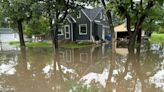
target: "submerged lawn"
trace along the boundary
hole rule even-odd
[[[91,42],[82,42],[80,43],[71,42],[62,44],[61,43],[61,47],[66,48],[84,48],[92,46],[94,44]]]
[[[164,32],[163,34],[153,33],[150,38],[150,41],[153,42],[164,42]]]
[[[89,47],[93,45],[93,43],[89,42],[78,43],[70,42],[72,43],[68,43],[60,44],[60,47],[65,48],[82,48]],[[26,42],[26,47],[30,47],[28,48],[35,47],[52,47],[52,42],[51,41],[47,41],[45,42]],[[10,45],[14,45],[18,47],[19,46],[19,42],[17,41],[13,41],[9,42]]]
[[[83,48],[93,46],[90,44],[91,45],[85,44],[87,45],[82,44],[84,45],[78,44],[64,44],[66,45],[62,45],[61,47],[66,48]]]
[[[26,42],[26,47],[52,47],[52,43],[48,41],[46,42]],[[19,41],[13,41],[9,42],[10,45],[14,45],[18,47],[20,45]]]

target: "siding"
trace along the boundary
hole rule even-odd
[[[63,27],[62,25],[63,35],[58,35],[58,39],[61,40],[65,40],[65,27],[64,29],[65,25],[69,25],[70,27],[70,39],[66,39],[69,40],[71,40],[72,35],[71,32],[71,23],[68,22],[68,20],[65,20]]]
[[[77,40],[90,40],[90,22],[88,18],[82,13],[81,14],[81,18],[77,19],[79,18],[75,19],[78,21],[76,22],[78,23],[74,24],[74,34],[73,32],[74,36],[74,39]],[[79,24],[87,24],[87,35],[79,35]]]
[[[19,35],[17,33],[14,33],[10,34],[0,34],[0,41],[3,42],[18,41],[19,41]]]

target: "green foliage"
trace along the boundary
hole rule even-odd
[[[35,43],[27,43],[27,47],[52,47],[52,44],[47,42],[39,42]]]
[[[100,92],[95,88],[84,86],[77,86],[76,89],[75,89],[71,92]]]
[[[28,23],[24,22],[24,33],[29,37],[30,37],[34,34],[48,34],[49,32],[49,27],[48,29],[49,25],[47,21],[44,17],[41,16],[39,19],[35,18],[32,18]]]
[[[161,6],[157,3],[150,11],[148,15],[150,16],[146,18],[142,27],[145,31],[150,31],[151,32],[156,31],[157,33],[160,29],[162,32],[161,27],[164,25],[162,25],[164,22],[164,17],[163,19],[164,10],[163,12],[164,6]]]
[[[151,42],[164,42],[164,34],[161,34],[153,33],[150,39]]]
[[[164,27],[160,27],[159,29],[159,33],[164,33]]]
[[[72,43],[67,43],[61,44],[61,47],[66,48],[84,48],[93,46],[93,43],[91,42],[86,42],[78,43],[70,42]]]
[[[119,14],[119,16],[124,18],[125,20],[128,14],[129,15],[131,19],[131,25],[134,26],[136,22],[137,19],[138,21],[138,18],[145,14],[146,14],[146,17],[151,19],[154,19],[154,21],[159,21],[157,20],[162,19],[161,16],[162,18],[164,13],[163,8],[164,10],[162,3],[163,5],[164,1],[162,0],[157,0],[152,1],[154,5],[153,6],[151,9],[147,9],[148,5],[147,7],[148,3],[150,3],[150,0],[142,0],[142,4],[140,1],[126,0],[120,0],[122,1],[114,0],[109,0],[108,4],[107,5],[107,9],[112,11],[114,14],[114,16],[118,16]],[[147,25],[147,21],[143,21],[146,23]]]
[[[31,48],[32,47],[52,47],[52,43],[48,41],[46,42],[26,42],[27,47]],[[17,41],[12,41],[8,43],[11,45],[13,45],[17,47],[19,46],[19,42]]]
[[[32,0],[1,0],[2,11],[4,16],[9,19],[8,21],[13,25],[11,26],[16,27],[16,22],[19,20],[28,20],[28,19],[31,15],[32,10],[30,9],[32,8],[30,8],[32,4]]]

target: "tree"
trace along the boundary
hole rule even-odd
[[[73,10],[74,9],[78,7],[78,3],[77,5],[74,0],[70,1],[71,0],[41,0],[37,2],[42,5],[43,10],[42,14],[47,18],[49,24],[52,41],[54,50],[55,49],[58,49],[58,29],[61,24],[62,24],[68,13],[72,12]]]
[[[114,8],[112,9],[118,13],[118,14],[126,19],[128,33],[129,35],[129,46],[128,44],[129,48],[130,52],[132,51],[133,53],[134,49],[131,49],[130,51],[130,48],[134,48],[135,46],[136,40],[139,43],[141,43],[141,36],[142,26],[145,21],[145,19],[151,15],[151,13],[149,13],[152,9],[158,2],[159,5],[163,5],[163,0],[142,0],[138,1],[134,0],[123,0],[125,1],[119,0],[109,0],[109,2],[110,2],[108,6],[110,6],[110,8]],[[132,30],[133,29],[135,30]]]
[[[160,33],[162,26],[162,25],[164,22],[164,17],[163,19],[164,10],[163,12],[164,6],[162,6],[157,3],[150,11],[149,13],[152,15],[148,15],[150,16],[146,18],[142,26],[143,30],[146,31],[147,35],[146,33],[147,36],[151,36],[151,33],[154,31],[158,32],[159,31]]]
[[[40,34],[44,35],[49,33],[49,27],[48,23],[45,18],[46,17],[40,16],[39,18],[34,18],[33,16],[29,22],[25,22],[23,23],[24,25],[23,29],[24,27],[24,32],[29,38],[33,36],[31,35]]]
[[[18,31],[20,40],[20,46],[24,47],[25,45],[23,31],[22,25],[23,21],[28,20],[30,19],[32,11],[30,7],[31,7],[32,3],[32,0],[1,0],[1,3],[3,15],[7,16],[5,17],[8,18],[10,23],[12,23],[15,28],[17,26]]]

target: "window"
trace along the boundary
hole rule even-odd
[[[78,12],[77,18],[81,18],[81,12]]]
[[[63,35],[63,30],[62,29],[58,29],[58,35]]]
[[[70,39],[70,26],[69,25],[65,25],[65,39]]]
[[[79,27],[79,34],[82,35],[86,35],[87,33],[87,24],[80,24]]]

